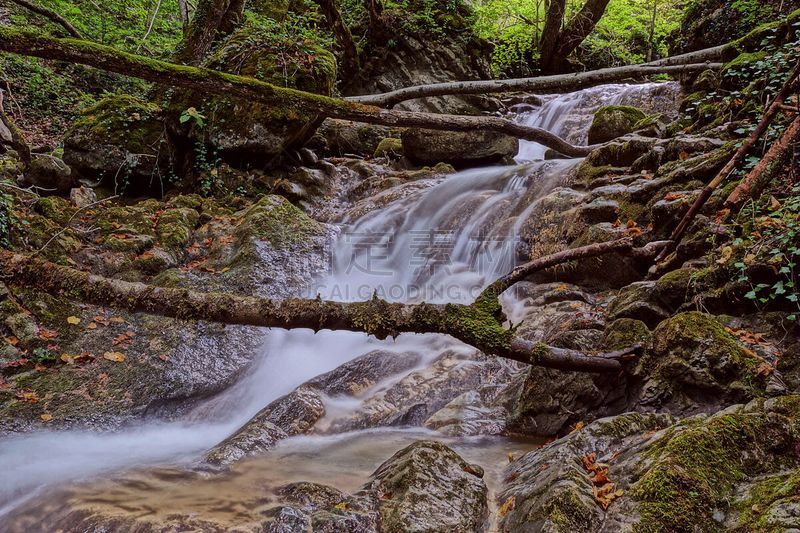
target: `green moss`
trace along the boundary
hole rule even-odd
[[[757,531],[763,533],[780,533],[786,531],[785,524],[779,524],[771,523],[769,515],[765,512],[774,504],[790,501],[797,503],[800,499],[800,468],[792,471],[768,477],[758,482],[750,489],[746,498],[736,503],[735,507],[739,514],[737,526],[745,531]]]
[[[758,52],[745,52],[740,54],[735,58],[724,65],[721,74],[724,77],[728,75],[732,72],[744,67],[765,59],[767,55],[766,52],[760,51]]]
[[[588,133],[589,139],[589,143],[593,144],[606,142],[633,131],[638,123],[648,118],[646,114],[641,110],[634,107],[628,106],[611,105],[601,107],[595,114]]]
[[[455,332],[459,332],[459,338],[474,340],[471,344],[489,353],[503,353],[509,350],[514,331],[503,328],[502,322],[504,318],[501,306],[497,298],[490,294],[479,297],[471,306],[447,305],[446,309],[448,326]],[[533,349],[531,355],[534,362],[538,356],[538,352],[543,349],[548,350],[547,346],[541,346],[537,344]]]
[[[198,212],[190,208],[178,208],[165,211],[158,218],[158,222],[156,228],[157,239],[160,244],[169,249],[183,248],[187,245],[192,231],[199,221],[199,216]]]
[[[263,197],[255,204],[245,211],[240,222],[237,226],[236,233],[241,237],[251,236],[255,238],[266,240],[276,247],[282,247],[307,242],[313,236],[318,234],[322,229],[320,225],[283,197],[274,195],[269,195]]]
[[[609,165],[596,166],[585,159],[578,167],[576,171],[576,178],[578,182],[587,186],[595,179],[606,175],[613,167]]]
[[[548,519],[555,527],[555,531],[559,533],[568,533],[587,532],[593,529],[592,520],[594,516],[593,509],[587,505],[574,489],[561,489],[555,495],[548,499],[546,503],[532,520]]]
[[[374,157],[392,157],[399,156],[403,154],[402,140],[397,138],[384,138],[379,143],[374,152]]]
[[[720,504],[722,499],[744,475],[739,451],[747,448],[755,441],[758,428],[757,416],[731,415],[719,416],[668,435],[648,450],[648,454],[654,461],[638,481],[631,487],[630,496],[638,501],[641,518],[634,530],[641,533],[672,532],[715,531],[719,527],[713,519],[714,509]]]
[[[76,210],[68,201],[62,198],[54,196],[40,197],[33,206],[35,210],[47,218],[59,224],[63,225],[67,223]]]
[[[83,143],[90,141],[100,145],[110,144],[122,147],[133,154],[153,154],[163,135],[164,127],[160,119],[160,108],[154,104],[129,95],[116,95],[104,99],[82,112],[66,135],[67,138],[73,138],[73,143]]]
[[[643,321],[627,318],[621,318],[614,321],[607,326],[604,334],[603,347],[609,351],[625,349],[638,344],[643,345],[650,339],[651,332]]]

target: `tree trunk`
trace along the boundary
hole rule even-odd
[[[448,304],[444,305],[389,303],[376,298],[365,302],[344,303],[324,301],[319,299],[293,299],[278,301],[261,298],[218,293],[203,293],[185,289],[165,288],[107,278],[90,274],[33,257],[0,250],[0,280],[9,285],[30,288],[96,305],[175,318],[205,320],[223,323],[266,327],[326,329],[364,332],[382,339],[405,332],[447,334],[487,353],[533,365],[566,370],[593,372],[617,372],[623,369],[620,361],[637,355],[639,346],[617,352],[589,355],[572,350],[552,347],[515,337],[513,331],[502,327],[503,316],[497,299],[480,299],[473,305]]]
[[[7,142],[18,154],[23,164],[23,171],[27,172],[31,164],[31,151],[29,146],[22,133],[11,118],[5,113],[4,106],[4,92],[0,89],[0,120],[7,130],[10,135],[10,141]]]
[[[359,58],[357,48],[350,31],[346,25],[342,17],[337,0],[315,0],[325,16],[328,24],[335,37],[337,43],[342,50],[342,63],[339,77],[346,84],[352,83],[359,73]]]
[[[203,60],[216,40],[224,20],[230,22],[229,9],[237,0],[200,0],[192,17],[187,30],[172,59],[176,63],[186,65],[197,65]]]
[[[26,0],[11,0],[12,2],[44,17],[57,24],[67,31],[67,33],[73,37],[80,39],[82,38],[81,34],[64,18],[56,12],[35,4]]]
[[[373,41],[380,42],[384,39],[387,33],[386,23],[383,16],[383,7],[380,0],[364,0],[367,11],[369,15],[370,25],[370,33]]]
[[[610,0],[587,0],[580,11],[573,17],[559,35],[556,47],[545,70],[547,72],[565,71],[567,57],[574,52],[593,30],[602,17]]]
[[[735,188],[726,199],[724,207],[734,210],[739,207],[749,198],[756,198],[775,174],[781,170],[793,153],[793,148],[800,139],[800,117],[797,117],[784,132],[780,139],[774,144],[759,162]]]
[[[282,108],[293,108],[324,116],[368,123],[399,127],[414,127],[450,131],[489,130],[540,143],[567,156],[580,157],[587,155],[595,146],[575,146],[543,129],[526,126],[510,120],[491,116],[463,116],[387,110],[334,98],[276,86],[254,79],[203,68],[178,65],[119,51],[107,46],[82,41],[52,38],[0,27],[0,50],[24,55],[83,64],[157,83],[190,89],[211,94],[221,94]]]
[[[538,43],[539,59],[539,66],[545,71],[547,71],[547,67],[553,62],[553,58],[563,23],[566,5],[566,0],[551,0],[546,8],[546,15],[545,22],[541,37]]]

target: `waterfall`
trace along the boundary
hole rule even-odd
[[[308,293],[339,301],[367,300],[375,294],[390,301],[415,302],[471,302],[486,285],[518,264],[517,239],[521,225],[534,213],[538,200],[551,192],[580,160],[544,160],[544,147],[523,141],[517,159],[520,165],[467,170],[447,176],[431,187],[422,188],[370,212],[342,228],[328,272],[316,278]],[[404,334],[393,340],[379,341],[360,333],[300,330],[270,330],[262,348],[247,376],[222,394],[198,406],[182,422],[168,423],[153,422],[112,434],[83,431],[40,432],[0,440],[0,467],[4,481],[0,486],[0,516],[43,487],[144,465],[192,463],[205,451],[234,432],[263,407],[306,381],[375,349],[422,354],[421,364],[428,364],[449,350],[464,350],[466,346],[446,336]],[[613,103],[639,104],[648,99],[652,113],[671,109],[659,102],[675,95],[677,84],[647,84],[643,85],[608,85],[564,95],[543,97],[543,105],[515,117],[526,124],[547,129],[575,143],[584,143],[593,112],[601,105]],[[324,454],[332,439],[327,436],[315,453]],[[291,440],[281,444],[282,453],[293,444]],[[360,438],[358,433],[347,435],[350,443]],[[407,438],[418,438],[422,428],[418,428]],[[375,435],[366,431],[363,439],[373,439]],[[307,449],[311,441],[301,441]]]

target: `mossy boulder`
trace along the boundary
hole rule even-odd
[[[651,341],[635,371],[645,382],[639,396],[640,404],[650,406],[665,406],[678,411],[690,412],[749,399],[764,393],[764,382],[757,369],[764,361],[742,345],[715,316],[698,312],[683,312],[663,321],[653,332]]]
[[[102,182],[116,192],[134,195],[157,193],[163,190],[165,181],[170,171],[170,150],[167,143],[160,108],[156,105],[128,95],[120,95],[106,98],[83,111],[65,135],[63,160],[71,168],[75,178],[83,178],[92,182]]]
[[[634,131],[639,123],[648,118],[645,112],[637,108],[630,106],[621,106],[614,105],[601,107],[595,114],[588,133],[588,140],[589,144],[597,144],[607,142]]]
[[[269,195],[263,197],[244,212],[236,229],[236,234],[241,238],[251,238],[268,241],[273,247],[279,248],[294,245],[301,245],[309,241],[313,235],[318,235],[322,230],[321,225],[312,219],[297,207],[281,196]]]

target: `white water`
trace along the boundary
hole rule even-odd
[[[396,301],[469,302],[490,282],[516,265],[516,234],[535,204],[535,199],[548,193],[576,160],[561,160],[465,171],[454,174],[432,188],[411,195],[363,217],[344,230],[337,246],[333,273],[318,282],[313,291],[335,300],[365,300],[376,290],[383,298]],[[446,349],[463,345],[449,338],[432,335],[402,335],[394,341],[379,341],[358,333],[271,330],[267,336],[252,372],[226,393],[196,408],[185,421],[177,423],[148,423],[116,433],[72,431],[28,434],[0,441],[0,516],[42,488],[144,465],[189,463],[233,432],[266,405],[310,379],[377,348],[399,352],[424,353],[423,363],[430,362]],[[543,127],[566,137],[584,135],[593,109],[602,104],[623,102],[629,93],[643,94],[651,89],[610,86],[551,98],[540,109],[519,118],[527,124]],[[518,160],[541,160],[545,150],[532,143],[522,143]],[[291,439],[282,444],[282,450],[291,445]]]

